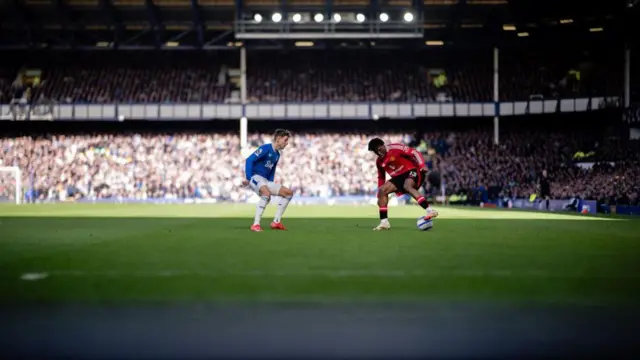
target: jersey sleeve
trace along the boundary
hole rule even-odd
[[[245,166],[245,176],[247,180],[251,180],[251,178],[253,175],[253,166],[254,162],[261,159],[265,156],[267,152],[264,148],[264,144],[263,146],[261,146],[255,151],[246,159]]]
[[[386,179],[386,174],[384,168],[382,168],[377,162],[376,164],[377,170],[378,188],[382,186],[385,183]]]

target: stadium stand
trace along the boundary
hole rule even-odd
[[[217,198],[221,200],[244,201],[251,193],[238,189],[242,167],[238,134],[211,133],[191,134],[89,135],[7,138],[2,140],[1,166],[17,165],[24,169],[24,184],[31,184],[35,190],[30,196],[41,200],[79,196],[88,197],[178,198],[189,197]],[[247,75],[248,101],[261,103],[280,102],[407,102],[492,101],[491,53],[404,51],[343,51],[278,53],[266,51],[251,52]],[[600,148],[599,155],[619,151],[626,145],[626,156],[603,157],[602,161],[623,160],[624,167],[597,163],[588,171],[573,165],[574,152],[592,150],[595,143],[604,139],[575,134],[536,130],[533,134],[515,131],[502,134],[500,147],[492,145],[492,131],[485,130],[448,133],[426,132],[424,140],[437,152],[433,155],[435,166],[445,177],[447,194],[465,193],[475,200],[478,188],[486,189],[486,197],[494,199],[500,196],[527,197],[534,192],[538,174],[543,167],[552,170],[556,181],[552,190],[554,198],[565,199],[576,195],[608,202],[637,203],[638,193],[631,180],[638,170],[637,157],[630,152],[628,144]],[[58,103],[220,103],[237,101],[238,91],[229,74],[238,64],[238,55],[230,52],[112,52],[48,53],[42,56],[19,52],[19,56],[4,58],[0,78],[0,101],[8,104],[14,97],[16,74],[25,67],[41,69],[42,77],[30,97],[48,99]],[[622,77],[620,61],[597,52],[536,53],[509,49],[501,54],[500,100],[528,100],[617,94]],[[301,156],[284,160],[280,175],[289,181],[298,196],[372,195],[375,191],[374,170],[370,155],[362,151],[367,138],[364,134],[337,132],[315,134],[302,132],[295,135],[290,151]],[[379,134],[385,139],[420,145],[408,134]],[[255,134],[250,137],[254,146],[264,140],[262,135]],[[6,196],[11,187],[3,179]],[[536,143],[554,144],[540,147],[529,145]]]
[[[136,199],[158,198],[163,199],[190,198],[215,199],[222,201],[246,201],[252,193],[240,186],[243,163],[238,134],[222,133],[185,133],[149,134],[117,135],[111,134],[5,138],[1,142],[0,166],[18,166],[25,169],[23,183],[34,190],[28,194],[32,200],[47,201],[73,199],[129,198]],[[465,194],[471,199],[495,200],[499,197],[527,198],[536,191],[537,179],[542,169],[547,169],[553,177],[552,197],[558,200],[578,196],[612,204],[638,204],[640,188],[635,180],[640,178],[640,162],[638,142],[611,142],[597,136],[583,133],[509,131],[499,146],[493,145],[491,130],[478,130],[426,132],[419,137],[407,133],[377,134],[391,142],[400,142],[419,147],[445,179],[447,194]],[[280,167],[276,180],[287,182],[298,196],[327,197],[350,195],[374,195],[376,190],[375,167],[372,155],[366,151],[366,142],[376,134],[324,132],[295,133]],[[256,133],[248,137],[253,146],[269,140],[270,134]],[[587,168],[579,166],[574,155],[578,152],[587,153],[588,157],[579,161],[592,163]],[[7,182],[3,186],[6,197],[13,193]]]
[[[475,3],[472,12],[463,1],[459,8],[446,2],[424,2],[431,7],[422,17],[425,39],[443,34],[443,43],[464,45],[429,48],[424,40],[315,42],[328,50],[305,51],[285,43],[256,41],[249,46],[246,79],[247,102],[260,104],[329,102],[338,103],[468,103],[493,101],[493,47],[499,42],[499,101],[519,101],[599,97],[597,101],[622,95],[623,57],[610,54],[623,48],[616,37],[623,30],[614,19],[618,13],[599,20],[607,29],[603,36],[576,17],[577,26],[543,20],[538,14],[530,17],[541,26],[534,41],[528,41],[521,15],[528,11],[502,2]],[[51,39],[65,24],[44,34],[36,31],[21,34],[28,37],[11,39],[11,31],[0,36],[8,50],[0,60],[0,103],[43,105],[43,113],[54,104],[190,104],[239,103],[240,43],[228,38],[231,29],[200,26],[176,29],[180,11],[200,13],[200,9],[185,1],[156,4],[174,9],[149,30],[130,20],[96,44],[87,31],[79,31],[64,51],[55,51]],[[3,137],[0,164],[20,166],[24,171],[24,182],[37,190],[31,198],[53,198],[62,196],[109,197],[207,197],[241,201],[250,193],[238,190],[237,175],[243,170],[238,133],[141,133],[137,135],[119,134]],[[553,196],[560,199],[575,196],[630,202],[637,202],[637,190],[629,179],[637,172],[637,156],[629,143],[613,145],[601,135],[552,131],[503,131],[499,147],[493,144],[492,131],[487,128],[473,131],[466,129],[439,133],[428,130],[420,140],[398,130],[379,134],[386,139],[408,143],[431,150],[435,168],[445,176],[447,193],[474,193],[474,189],[485,188],[489,198],[504,196],[525,197],[534,192],[538,174],[544,167],[554,173]],[[296,132],[290,151],[301,155],[286,160],[279,175],[288,180],[298,195],[327,196],[375,193],[371,155],[359,150],[372,134],[341,130],[321,133]],[[112,23],[121,3],[110,8],[69,5],[90,23],[106,14]],[[30,4],[43,18],[59,23],[59,4]],[[573,154],[595,150],[598,156],[588,170],[577,167]],[[154,11],[146,2],[127,2],[138,21]],[[224,18],[237,12],[232,3],[206,2]],[[26,69],[36,70],[38,79],[27,91],[18,79]],[[251,23],[258,8],[248,2],[243,10]],[[456,30],[463,18],[471,30],[463,38]],[[629,123],[638,117],[635,104],[625,114]],[[10,16],[24,15],[25,8],[10,6]],[[98,37],[104,36],[101,21],[92,25]],[[253,146],[263,141],[263,133],[250,136]],[[503,28],[508,23],[518,27],[517,36]],[[602,11],[593,7],[584,10],[599,18]],[[24,47],[25,43],[40,43],[40,49]],[[0,114],[5,120],[17,119],[14,114]],[[52,111],[37,120],[53,120]],[[263,45],[279,44],[277,51]],[[204,42],[205,32],[215,40]],[[5,194],[10,186],[2,179]],[[606,163],[619,160],[613,168]],[[442,32],[438,28],[457,28]]]
[[[324,101],[357,102],[415,102],[438,101],[477,102],[493,100],[492,58],[490,52],[458,52],[446,55],[421,51],[345,51],[285,53],[258,51],[249,53],[247,76],[248,101],[253,102],[307,102]],[[44,56],[19,54],[12,57],[0,74],[0,102],[7,103],[13,98],[12,85],[20,69],[37,68],[42,71],[41,86],[31,96],[37,99],[40,95],[59,103],[158,103],[169,102],[192,103],[221,103],[240,100],[231,94],[238,87],[229,80],[230,70],[239,67],[238,56],[221,52],[210,54],[178,51],[157,53],[133,51],[112,53],[81,52],[72,56],[48,53]],[[505,51],[501,60],[500,97],[503,101],[619,95],[622,77],[620,59],[602,58],[602,54],[597,52],[575,56],[533,52]],[[439,74],[445,74],[445,81],[436,80]]]
[[[4,96],[1,101],[10,102],[11,86],[21,68],[36,68],[42,71],[41,85],[33,97],[44,96],[59,103],[102,103],[123,102],[127,103],[192,102],[222,102],[229,96],[230,84],[225,81],[219,83],[218,78],[223,64],[202,54],[186,53],[163,53],[159,56],[145,52],[106,54],[91,52],[83,52],[70,57],[54,53],[44,58],[37,56],[30,59],[24,59],[22,63],[7,67],[0,82]]]

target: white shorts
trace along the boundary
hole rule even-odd
[[[269,181],[265,178],[259,175],[253,175],[249,183],[252,190],[258,195],[260,195],[259,189],[263,186],[267,186],[268,189],[272,196],[278,196],[280,190],[282,185],[274,183]]]

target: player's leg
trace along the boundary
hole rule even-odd
[[[387,181],[378,191],[378,205],[379,209],[380,223],[374,230],[386,230],[390,229],[390,224],[388,218],[388,210],[389,194],[396,192],[398,190],[395,184],[391,181]]]
[[[430,208],[430,206],[428,202],[422,194],[418,191],[419,185],[414,177],[409,176],[405,180],[403,186],[404,191],[412,196],[422,208],[426,210]],[[426,218],[433,218],[439,216],[436,210],[430,209],[425,217]]]
[[[550,197],[547,192],[547,194],[545,196],[545,200],[546,210],[549,210],[550,202]]]
[[[293,196],[293,191],[286,187],[278,185],[278,189],[272,188],[273,194],[277,194],[280,198],[275,216],[271,226],[272,229],[283,230],[287,229],[281,224],[282,217],[287,207]],[[277,192],[273,191],[277,189]]]
[[[253,189],[260,198],[257,204],[254,218],[254,222],[250,229],[253,231],[262,231],[260,224],[261,218],[268,203],[270,202],[271,196],[266,179],[256,176],[253,177],[250,183],[251,188]]]

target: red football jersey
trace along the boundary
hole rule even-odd
[[[376,160],[376,163],[378,171],[378,187],[382,186],[386,180],[385,172],[394,177],[411,170],[418,170],[425,167],[424,159],[419,151],[401,144],[386,144],[387,152],[385,156]]]

